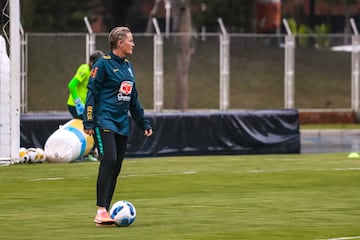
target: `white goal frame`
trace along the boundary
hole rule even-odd
[[[8,89],[0,89],[0,97],[3,98],[3,103],[7,105],[3,107],[7,112],[1,114],[8,114],[9,117],[5,118],[7,122],[0,122],[0,165],[15,163],[19,160],[20,138],[20,67],[21,63],[20,46],[20,0],[12,0],[8,1],[9,5],[9,25],[10,37],[8,42],[10,53],[10,80],[6,87]],[[2,135],[2,131],[7,134]],[[4,91],[6,94],[2,95]]]

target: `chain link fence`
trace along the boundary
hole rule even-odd
[[[280,109],[285,108],[285,35],[229,34],[229,100],[228,109]],[[296,36],[296,44],[294,58],[294,108],[303,109],[351,109],[352,81],[352,53],[347,51],[332,51],[330,47],[341,45],[350,41],[352,36],[342,35],[336,35],[310,36]],[[73,76],[78,66],[86,61],[86,34],[55,34],[26,33],[26,39],[26,80],[27,94],[23,96],[22,101],[26,106],[27,111],[66,111],[66,102],[68,94],[67,83]],[[192,55],[188,83],[188,110],[208,109],[219,109],[220,104],[220,34],[193,34],[192,39]],[[141,101],[145,109],[154,109],[154,34],[134,34],[135,45],[134,54],[128,57],[134,66],[136,79]],[[163,62],[163,100],[163,110],[174,110],[175,102],[177,57],[176,52],[175,36],[171,35],[167,37],[163,36]],[[95,35],[95,48],[107,53],[109,49],[107,40],[108,34],[99,34]]]

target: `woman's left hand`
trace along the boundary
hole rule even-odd
[[[152,129],[146,129],[145,131],[144,129],[144,134],[145,136],[150,137],[153,133]]]

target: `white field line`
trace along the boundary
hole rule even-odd
[[[243,171],[246,173],[272,173],[277,172],[275,173],[287,172],[291,172],[303,170],[304,169],[297,170],[299,169],[285,169],[275,170],[258,169],[255,169],[251,170]],[[360,171],[360,167],[351,167],[347,168],[338,168],[328,169],[322,168],[310,170],[308,171]]]
[[[360,236],[353,236],[349,237],[342,237],[336,238],[322,239],[314,239],[317,240],[347,240],[356,239],[360,239]]]
[[[338,171],[355,171],[353,170],[357,171],[355,170],[360,170],[360,168],[358,167],[355,168],[355,167],[351,168],[336,168],[333,170]]]
[[[194,171],[187,171],[185,172],[174,172],[164,173],[144,174],[123,174],[119,176],[120,178],[135,177],[149,177],[153,176],[155,177],[159,176],[180,175],[184,175],[195,174],[198,172]],[[257,169],[253,169],[251,170],[241,171],[239,172],[248,173],[252,173],[256,174],[263,173],[282,172],[286,172],[297,171],[296,169],[292,169],[272,170]],[[314,171],[360,171],[360,167],[350,167],[348,168],[343,168],[323,169],[314,169]],[[27,180],[30,181],[55,181],[62,180],[65,178],[59,177],[56,177],[52,178],[38,178]],[[337,239],[330,239],[333,240],[339,240]],[[360,235],[359,237],[356,238],[360,238]]]
[[[189,171],[185,172],[172,172],[164,173],[144,174],[125,174],[118,176],[123,178],[130,177],[139,177],[158,176],[178,175],[196,174],[198,172],[194,171]],[[297,171],[297,169],[287,169],[275,170],[255,169],[250,169],[252,170],[241,171],[238,173],[255,173],[255,174],[259,173],[286,172]],[[360,167],[356,168],[353,167],[349,168],[343,168],[323,169],[314,169],[314,171],[360,171]]]
[[[183,175],[194,174],[197,172],[192,171],[189,171],[185,172],[175,172],[169,173],[151,174],[125,174],[118,176],[122,178],[131,177],[136,177],[159,176],[177,175]],[[64,180],[64,178],[60,177],[56,177],[58,178],[39,178],[27,180],[30,181],[53,181]]]
[[[144,177],[153,176],[160,176],[177,175],[184,175],[193,174],[197,173],[193,171],[188,171],[186,172],[175,172],[165,173],[149,174],[136,174],[120,175],[119,177],[125,178],[128,177],[142,177],[146,176]]]
[[[53,181],[62,180],[65,178],[59,177],[55,178],[39,178],[27,180],[30,181]]]

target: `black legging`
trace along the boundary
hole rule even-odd
[[[97,207],[105,207],[108,211],[110,206],[113,195],[115,190],[117,179],[121,169],[126,150],[128,137],[120,135],[109,130],[103,130],[95,127],[95,144],[98,150],[99,154],[99,159],[100,163],[98,171],[97,186]]]

